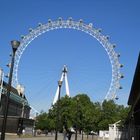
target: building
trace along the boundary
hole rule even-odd
[[[132,106],[131,107],[131,110],[129,114],[129,138],[134,137],[135,140],[140,140],[140,53],[139,56],[136,69],[135,72],[132,85],[130,95],[128,101],[128,105]]]
[[[118,121],[113,124],[109,124],[109,140],[120,140],[122,132],[121,132],[120,128],[120,124],[121,120]]]
[[[131,109],[130,111],[127,119],[125,125],[122,137],[122,140],[140,140],[140,53],[138,59],[138,60],[134,76],[132,84],[130,93],[128,101],[128,105],[132,108]]]
[[[30,106],[25,96],[16,89],[13,87],[11,87],[11,89],[9,101],[9,105],[7,121],[6,132],[11,133],[16,133],[20,130],[22,129],[26,129],[30,130],[33,129],[34,124],[34,120],[30,119],[29,118],[30,114],[30,110],[31,110]],[[6,99],[6,95],[8,84],[5,82],[0,81],[2,82],[0,97],[1,95],[0,108],[0,131],[1,131],[3,119],[4,108]]]

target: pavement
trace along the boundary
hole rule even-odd
[[[55,140],[55,135],[48,134],[47,136],[43,135],[39,135],[34,137],[32,136],[23,136],[19,137],[16,135],[6,135],[6,136],[5,140]],[[93,136],[93,138],[90,134],[88,137],[88,139],[86,135],[84,135],[84,140],[101,140],[103,139],[99,139],[97,136]],[[58,136],[58,140],[63,140],[63,134],[59,134]],[[80,135],[78,135],[77,140],[81,140],[82,138],[82,136]],[[71,138],[71,140],[75,140],[75,135],[73,134]]]

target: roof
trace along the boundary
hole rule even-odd
[[[139,99],[140,101],[140,52],[139,55],[137,64],[134,76],[133,81],[131,88],[131,89],[128,101],[128,105],[133,105],[137,103],[138,101]]]
[[[11,99],[19,103],[22,103],[24,100],[25,105],[29,106],[29,104],[25,96],[24,97],[20,96],[16,88],[15,88],[11,86],[10,96],[10,100]],[[6,89],[7,89],[8,85],[7,83],[3,81],[3,90]],[[5,92],[5,91],[4,90],[4,92]]]

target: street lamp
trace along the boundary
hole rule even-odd
[[[1,103],[1,98],[3,86],[3,80],[4,74],[2,69],[0,67],[0,101]]]
[[[58,134],[59,118],[60,116],[59,107],[60,109],[60,94],[61,90],[62,82],[60,79],[58,82],[59,91],[58,98],[57,107],[56,120],[56,129],[55,136],[55,140],[57,140]]]
[[[75,140],[77,140],[77,135],[78,123],[77,125],[78,121],[78,116],[79,118],[78,113],[78,107],[79,97],[76,97],[77,104],[76,105],[76,127]]]
[[[11,44],[13,52],[13,53],[11,61],[11,64],[9,65],[10,69],[10,73],[8,82],[6,95],[6,99],[4,107],[4,113],[3,111],[4,114],[2,127],[1,136],[1,140],[5,140],[5,136],[6,128],[7,119],[9,104],[9,100],[11,88],[12,80],[13,71],[14,65],[15,54],[17,49],[20,45],[20,42],[15,40],[13,40],[12,42],[11,40]]]

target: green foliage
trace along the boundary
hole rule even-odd
[[[91,102],[89,97],[85,94],[78,94],[78,95],[72,98],[68,97],[69,96],[62,97],[59,103],[59,123],[58,121],[59,126],[59,130],[62,131],[64,127],[67,129],[71,127],[76,128],[78,128],[79,132],[82,130],[88,133],[93,130],[93,131],[97,132],[100,130],[107,130],[109,125],[114,123],[120,120],[122,120],[122,124],[124,122],[128,114],[129,110],[129,108],[122,105],[118,105],[113,101],[112,100],[103,102],[102,105],[98,102],[92,103],[94,102]],[[56,127],[56,115],[58,115],[58,111],[57,109],[58,105],[58,101],[48,112],[49,113],[42,112],[37,118],[37,123],[36,127],[43,130],[46,129],[50,130],[54,130]]]
[[[43,130],[48,128],[48,117],[47,113],[43,112],[38,116],[37,116],[36,120],[37,118],[36,128],[38,129],[42,129]]]

